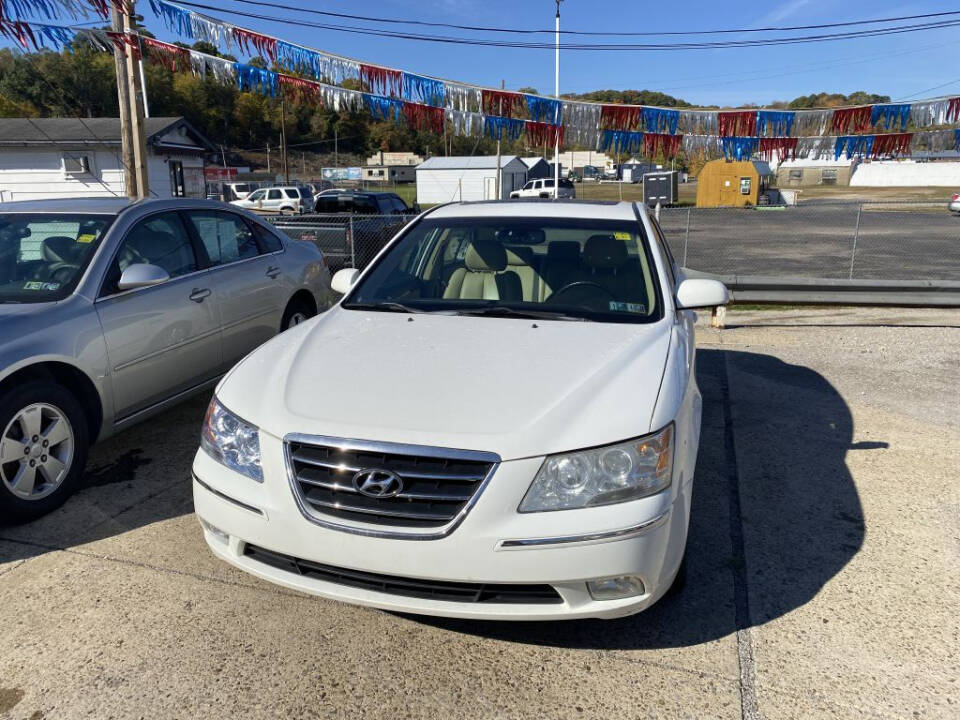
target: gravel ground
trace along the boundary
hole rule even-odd
[[[216,561],[206,549],[191,505],[188,474],[206,399],[198,398],[102,444],[92,453],[87,487],[64,508],[32,524],[0,527],[0,718],[306,718],[956,718],[960,712],[960,493],[956,481],[960,426],[956,412],[960,314],[934,311],[802,310],[729,313],[725,331],[700,328],[698,374],[704,397],[703,433],[688,552],[689,576],[684,590],[640,615],[618,621],[503,625],[400,616],[316,599],[268,585]]]

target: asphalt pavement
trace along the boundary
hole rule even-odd
[[[197,398],[94,449],[85,489],[64,507],[41,521],[0,528],[0,717],[18,720],[48,718],[769,718],[954,718],[960,715],[960,489],[956,480],[960,422],[956,411],[960,313],[939,311],[821,309],[728,314],[728,330],[700,329],[697,373],[704,396],[703,435],[695,487],[686,584],[681,593],[630,619],[546,624],[496,624],[403,616],[321,600],[263,583],[212,558],[191,508],[189,471],[207,398]]]

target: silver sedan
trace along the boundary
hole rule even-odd
[[[183,199],[131,201],[120,198],[42,201],[0,204],[0,518],[29,519],[60,505],[80,484],[89,445],[213,385],[236,362],[272,336],[327,308],[331,302],[329,273],[319,250],[312,244],[291,240],[250,214],[217,202]]]

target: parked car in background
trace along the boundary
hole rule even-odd
[[[510,195],[512,199],[527,197],[554,198],[554,178],[548,179],[537,179],[528,181],[520,190],[512,191]],[[575,189],[572,181],[568,179],[562,178],[559,181],[557,197],[567,199],[575,197]]]
[[[338,306],[253,352],[216,388],[192,468],[195,508],[213,553],[260,578],[316,595],[395,611],[458,617],[524,620],[623,616],[645,609],[662,597],[682,574],[703,406],[695,378],[694,309],[725,304],[728,294],[721,282],[683,277],[656,223],[641,205],[602,203],[491,202],[440,206],[409,225],[362,275],[348,268],[335,275],[332,287],[346,296]]]
[[[310,211],[313,204],[313,196],[309,189],[293,186],[277,186],[279,187],[262,188],[255,190],[243,199],[232,201],[232,205],[257,212],[288,214],[298,214]]]
[[[6,203],[0,213],[0,517],[22,519],[37,516],[61,504],[79,485],[89,445],[209,387],[244,355],[282,330],[302,322],[330,304],[329,273],[317,248],[282,236],[258,218],[221,203],[202,200],[175,199],[134,202],[114,197]]]
[[[242,200],[248,197],[250,193],[254,191],[257,187],[257,183],[243,182],[224,182],[223,187],[227,201]]]
[[[325,191],[316,197],[313,215],[300,218],[273,218],[275,226],[291,237],[315,243],[322,251],[329,267],[334,270],[349,266],[363,266],[371,260],[404,225],[420,212],[417,206],[411,208],[396,193],[347,190],[343,191]]]
[[[955,214],[960,214],[960,193],[954,193],[949,201],[948,206],[949,211]]]

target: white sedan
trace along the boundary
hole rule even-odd
[[[683,278],[653,220],[641,205],[563,202],[536,204],[496,202],[443,206],[427,212],[400,233],[364,273],[342,269],[333,284],[345,297],[338,306],[265,344],[242,361],[219,386],[209,408],[193,469],[195,506],[210,547],[220,558],[260,578],[319,596],[401,612],[471,618],[518,619],[612,618],[644,610],[666,593],[682,570],[700,431],[701,398],[694,375],[694,308],[724,304],[728,293],[718,281]]]

